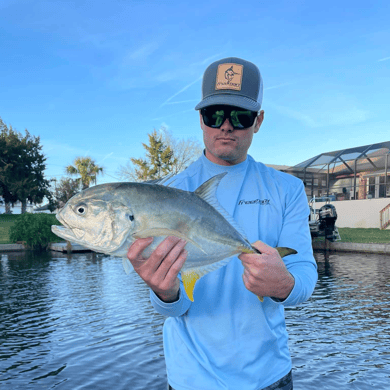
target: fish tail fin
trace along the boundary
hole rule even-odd
[[[277,250],[281,258],[285,257],[292,254],[297,254],[297,251],[293,249],[286,247],[276,247],[275,249]],[[245,253],[257,253],[261,254],[261,252],[254,247],[252,246],[253,251],[251,252],[250,250],[246,250]],[[258,298],[262,303],[264,300],[265,299],[261,296],[258,296]]]
[[[276,247],[276,248],[278,252],[281,257],[282,258],[292,254],[296,254],[299,253],[295,250],[287,247]]]
[[[296,254],[299,253],[295,250],[287,247],[276,247],[275,249],[277,250],[281,258],[285,257],[292,254]],[[244,247],[240,247],[240,250],[244,253],[255,253],[259,254],[263,253],[261,252],[256,248],[252,246],[251,245],[251,249]]]
[[[184,287],[185,290],[188,297],[192,302],[194,301],[193,294],[194,288],[197,281],[198,280],[199,280],[202,275],[198,275],[200,274],[194,270],[191,270],[187,271],[182,271],[181,274],[182,279]]]

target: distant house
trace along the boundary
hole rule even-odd
[[[277,165],[268,165],[276,169],[293,175],[299,178],[304,182],[308,199],[314,198],[329,197],[333,200],[343,200],[366,199],[383,198],[390,197],[390,160],[389,156],[390,152],[390,141],[335,151],[320,154],[292,167]]]

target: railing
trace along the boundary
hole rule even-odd
[[[380,229],[383,230],[387,228],[390,224],[390,205],[389,203],[386,207],[381,210],[380,211]]]

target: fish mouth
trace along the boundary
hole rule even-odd
[[[80,229],[75,228],[71,228],[64,226],[56,225],[52,225],[51,228],[52,232],[58,236],[68,241],[76,241],[81,242],[85,234],[85,232]]]
[[[80,242],[84,239],[85,231],[71,226],[62,218],[61,213],[56,213],[56,219],[63,225],[53,225],[52,228],[52,232],[62,238],[69,241],[71,240]]]

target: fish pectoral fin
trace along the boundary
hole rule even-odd
[[[260,296],[258,296],[258,300],[259,298],[260,302],[263,302],[264,301],[264,297]]]
[[[276,247],[277,250],[281,258],[285,257],[292,254],[296,254],[299,253],[295,250],[287,247]]]
[[[200,278],[201,277],[196,270],[190,270],[188,271],[182,271],[181,274],[182,279],[184,287],[185,290],[188,297],[192,302],[194,301],[193,294],[194,288],[196,283]]]
[[[122,262],[124,270],[127,275],[131,273],[133,269],[132,265],[128,258],[122,258]]]

